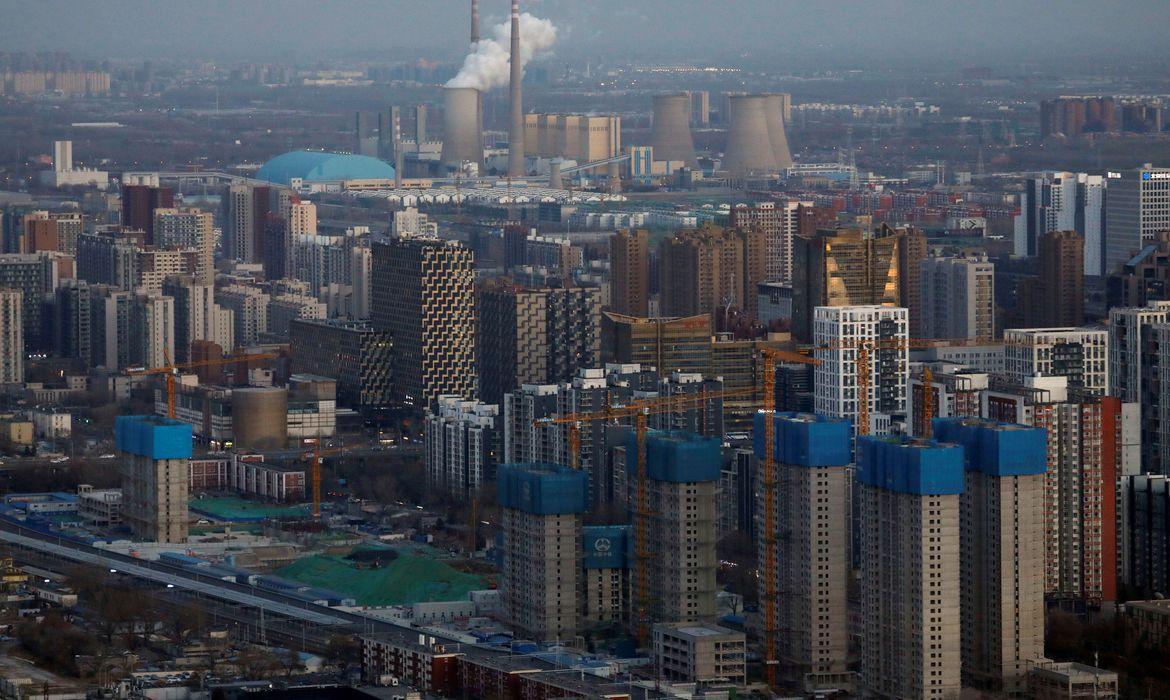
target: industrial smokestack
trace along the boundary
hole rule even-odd
[[[767,123],[769,139],[772,145],[777,168],[782,169],[790,167],[793,163],[785,132],[784,106],[786,95],[778,94],[770,94],[766,96],[767,102]]]
[[[416,150],[421,152],[422,146],[427,137],[427,106],[424,104],[417,104],[415,110],[415,128]]]
[[[522,63],[520,37],[520,19],[519,0],[512,0],[511,7],[510,93],[510,119],[508,177],[522,177],[525,173],[524,130],[524,120],[522,104]]]
[[[768,121],[768,98],[760,95],[744,95],[730,97],[730,129],[722,167],[733,176],[742,176],[752,173],[763,173],[777,171],[775,152],[769,136]]]
[[[679,94],[657,95],[653,97],[653,122],[651,136],[651,143],[654,159],[661,161],[682,161],[685,166],[694,168],[698,166],[694,145],[689,125],[690,121],[691,101],[689,94]]]
[[[563,163],[561,159],[552,159],[549,163],[549,187],[552,189],[563,189],[562,167]]]
[[[483,150],[482,121],[482,109],[480,92],[474,88],[460,88],[444,87],[444,135],[441,156],[441,165],[448,169],[459,169],[466,160],[482,166]]]
[[[478,43],[480,39],[479,28],[479,13],[478,0],[471,0],[471,19],[470,42],[473,46]]]

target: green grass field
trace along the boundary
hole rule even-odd
[[[274,572],[278,575],[316,587],[329,589],[355,598],[359,605],[381,606],[431,601],[448,601],[465,599],[469,591],[486,588],[488,583],[479,576],[463,573],[440,561],[404,551],[396,560],[380,569],[357,569],[352,562],[340,557],[318,555],[302,559],[289,566]]]

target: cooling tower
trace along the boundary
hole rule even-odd
[[[774,150],[769,135],[767,111],[769,106],[767,97],[759,95],[745,95],[730,97],[730,129],[722,167],[733,176],[742,176],[751,173],[773,172],[778,170]]]
[[[522,104],[522,72],[520,42],[520,21],[519,0],[511,0],[510,75],[510,119],[508,177],[524,177],[525,171],[524,118]]]
[[[687,94],[656,95],[653,99],[653,122],[651,136],[651,143],[654,159],[661,161],[682,161],[685,166],[694,168],[698,165],[693,141],[689,125],[691,106],[691,97]]]
[[[483,150],[482,121],[482,109],[480,93],[476,88],[462,88],[444,87],[444,136],[441,154],[441,166],[446,169],[459,169],[464,161],[469,161],[482,166]]]
[[[793,163],[786,136],[784,121],[784,96],[779,94],[770,94],[765,96],[767,101],[767,119],[768,135],[772,146],[777,169],[789,168]]]

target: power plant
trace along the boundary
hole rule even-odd
[[[522,101],[522,73],[520,41],[520,19],[519,0],[512,0],[511,7],[510,76],[510,109],[508,177],[522,177],[525,173],[524,120]]]
[[[777,94],[768,94],[767,99],[767,125],[768,135],[771,142],[777,168],[782,169],[791,167],[793,163],[786,136],[784,111],[785,95]]]
[[[656,95],[653,99],[653,122],[650,140],[655,160],[664,161],[682,161],[686,167],[696,168],[698,164],[690,128],[691,98],[687,93]]]
[[[464,162],[473,162],[482,168],[483,153],[482,108],[481,94],[478,89],[466,87],[444,87],[444,135],[440,159],[443,170],[460,169]]]
[[[761,95],[744,95],[730,97],[730,129],[722,168],[734,176],[772,172],[777,170],[775,151],[770,137],[768,125],[768,98]]]

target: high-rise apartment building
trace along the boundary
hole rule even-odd
[[[172,276],[164,280],[162,288],[163,294],[174,299],[175,327],[175,360],[179,362],[190,362],[192,344],[201,340],[213,342],[230,352],[235,349],[234,334],[234,313],[216,303],[213,285],[199,283],[193,276]]]
[[[477,350],[480,396],[487,403],[500,404],[504,395],[526,384],[551,384],[570,381],[579,369],[598,366],[600,362],[600,325],[601,305],[597,290],[585,288],[561,289],[527,289],[507,284],[483,286],[477,293]]]
[[[1106,206],[1106,274],[1114,272],[1141,249],[1143,245],[1154,240],[1159,232],[1170,230],[1170,168],[1155,168],[1148,164],[1139,169],[1123,171],[1118,178],[1111,178],[1109,185],[1109,194]]]
[[[984,256],[929,258],[922,262],[920,338],[965,338],[989,341],[995,337],[994,265]]]
[[[558,465],[528,463],[500,465],[498,476],[498,500],[500,507],[503,548],[500,588],[505,620],[520,634],[540,641],[572,638],[580,627],[579,597],[583,570],[581,544],[582,514],[587,511],[585,473]]]
[[[1044,234],[1054,231],[1075,231],[1083,238],[1083,275],[1100,276],[1112,271],[1106,263],[1106,234],[1105,219],[1108,179],[1103,176],[1066,172],[1053,172],[1025,180],[1020,209],[1014,223],[1014,255],[1021,257],[1045,256],[1040,243]]]
[[[160,367],[168,365],[168,358],[175,358],[175,312],[174,299],[168,296],[139,294],[135,296],[131,304],[130,360],[138,366],[148,367]]]
[[[22,291],[14,289],[0,289],[0,384],[24,383],[24,359],[25,353],[23,331],[23,316],[22,307],[24,295]]]
[[[635,575],[631,588],[635,621],[646,615],[655,623],[711,620],[715,616],[716,572],[718,565],[716,550],[716,497],[720,476],[720,438],[699,436],[684,432],[652,431],[646,436],[646,513],[635,515],[634,532],[642,531],[647,539],[649,560],[638,565],[644,567],[646,588],[641,587],[641,575]],[[629,483],[634,485],[638,462],[637,438],[631,434],[626,446],[626,467]]]
[[[776,570],[775,601],[778,627],[776,657],[780,661],[782,675],[808,693],[823,689],[852,687],[852,676],[848,668],[849,633],[848,629],[849,529],[852,430],[845,420],[798,413],[774,414],[775,453],[773,533],[757,537],[760,563],[766,559],[768,547],[774,547]],[[766,507],[761,472],[757,467],[756,499],[757,533],[763,526]],[[763,439],[766,415],[758,412],[755,427],[757,461],[766,456]],[[759,583],[761,602],[770,592],[762,578]]]
[[[811,341],[814,309],[821,306],[848,306],[871,305],[897,306],[917,303],[915,290],[919,290],[922,259],[925,255],[925,238],[917,231],[910,229],[893,229],[883,225],[877,232],[860,229],[819,230],[811,237],[798,236],[794,241],[792,330],[795,338],[803,342]],[[919,315],[916,308],[907,305],[913,318]]]
[[[821,362],[814,370],[814,406],[817,414],[850,419],[856,431],[861,411],[861,402],[866,403],[870,424],[868,428],[870,435],[888,432],[890,417],[905,414],[907,406],[908,360],[908,311],[904,308],[889,306],[839,306],[835,307],[817,307],[813,327],[814,357]],[[861,395],[859,355],[867,354],[868,395]]]
[[[1156,301],[1170,300],[1170,231],[1157,233],[1154,240],[1147,243],[1139,253],[1129,260],[1115,273],[1110,275],[1106,281],[1106,308],[1144,307]]]
[[[765,249],[766,236],[762,229],[723,229],[709,224],[700,228],[680,231],[663,242],[660,249],[660,307],[663,314],[670,316],[688,316],[715,312],[729,306],[740,308],[754,318],[758,311],[757,284],[764,281]]]
[[[495,471],[502,455],[503,433],[498,405],[465,400],[460,397],[446,396],[439,398],[436,410],[427,412],[425,434],[427,488],[433,492],[440,492],[459,500],[466,501],[476,497],[479,489],[495,477]]]
[[[895,698],[958,698],[961,685],[961,495],[964,489],[963,449],[957,446],[899,438],[860,437],[857,441],[857,483],[860,525],[862,649],[861,682],[873,695]]]
[[[793,280],[793,247],[796,236],[802,233],[802,223],[807,217],[803,215],[815,205],[810,201],[787,200],[780,202],[762,202],[752,206],[739,204],[732,208],[730,214],[730,224],[732,228],[762,230],[765,236],[765,264],[764,277],[765,281],[791,285]]]
[[[55,351],[60,357],[78,359],[87,364],[92,361],[91,304],[91,293],[88,283],[82,280],[63,280],[52,298],[52,328]]]
[[[1029,376],[1067,376],[1069,388],[1082,388],[1098,394],[1109,394],[1109,332],[1104,329],[1064,327],[1009,329],[1004,333],[1006,374],[1013,383],[1022,384]]]
[[[706,314],[682,318],[650,318],[629,316],[605,311],[602,315],[602,363],[637,364],[656,368],[663,377],[673,372],[702,373],[707,371],[710,355],[711,337],[711,316]]]
[[[1122,580],[1133,597],[1141,599],[1152,599],[1170,590],[1170,476],[1162,474],[1145,474],[1131,476],[1123,480],[1123,498],[1126,528],[1119,533],[1121,542],[1128,556],[1124,558],[1121,572]]]
[[[1026,673],[1044,654],[1045,473],[1047,468],[1047,433],[1039,428],[975,419],[940,419],[933,422],[936,440],[962,445],[965,459],[965,485],[961,496],[960,531],[962,663],[964,685],[998,693],[1020,694],[1026,691]]]
[[[231,285],[215,290],[216,302],[233,313],[233,334],[236,344],[245,347],[258,344],[261,334],[269,332],[268,309],[271,297],[258,288],[240,285]]]
[[[1027,315],[1030,325],[1037,327],[1060,327],[1077,326],[1084,322],[1084,274],[1082,260],[1084,253],[1084,238],[1076,231],[1049,231],[1041,235],[1039,246],[1039,277],[1036,297],[1029,300],[1020,300],[1031,305]]]
[[[610,240],[611,310],[616,313],[637,317],[649,317],[650,288],[649,283],[649,234],[646,230],[618,231]]]
[[[149,541],[168,544],[185,543],[188,535],[188,519],[189,461],[192,454],[192,428],[190,424],[153,416],[118,416],[115,431],[117,449],[122,455],[122,517],[136,537]]]
[[[50,253],[0,255],[0,288],[19,290],[22,294],[23,336],[27,351],[49,351],[53,340],[52,335],[43,332],[42,320],[43,298],[55,290],[60,280],[73,276],[63,273],[57,256]]]
[[[393,402],[393,373],[392,369],[393,339],[389,332],[376,330],[367,322],[357,321],[297,319],[289,323],[290,350],[293,372],[333,377],[337,380],[337,399],[340,405],[365,412],[389,408]]]
[[[193,209],[155,208],[153,212],[153,237],[157,245],[161,247],[196,249],[197,253],[196,267],[193,273],[198,283],[208,285],[214,284],[215,278],[214,258],[215,242],[213,223],[214,216],[209,212]]]
[[[313,296],[302,294],[279,294],[271,298],[268,305],[268,332],[275,338],[283,340],[288,338],[290,325],[293,320],[307,319],[324,320],[327,316],[327,305]]]
[[[470,399],[476,394],[474,261],[472,251],[458,243],[420,238],[399,238],[373,244],[371,320],[375,328],[390,331],[394,339],[394,381],[399,397],[406,403],[422,406],[431,406],[440,395],[455,395]]]
[[[1120,125],[1120,111],[1113,97],[1093,96],[1062,96],[1057,98],[1042,101],[1040,110],[1041,138],[1046,139],[1053,137],[1076,137],[1088,133],[1116,132]]]
[[[542,424],[540,420],[572,413],[592,413],[600,415],[606,405],[620,405],[631,400],[637,391],[648,396],[657,390],[659,380],[653,368],[632,364],[628,365],[607,365],[604,369],[590,368],[579,370],[571,382],[544,385],[528,384],[504,396],[502,410],[504,418],[504,462],[523,462],[538,461],[572,465],[575,456],[570,453],[569,426],[564,424]],[[608,503],[613,501],[616,478],[608,461],[607,422],[600,417],[593,420],[583,421],[578,430],[579,444],[575,455],[576,466],[587,474],[590,502]]]
[[[984,417],[995,421],[1028,425],[1046,429],[1048,466],[1045,477],[1044,549],[1045,555],[1045,592],[1050,598],[1097,605],[1117,599],[1117,486],[1120,476],[1137,473],[1136,426],[1138,416],[1137,405],[1069,386],[1068,378],[1056,376],[1033,376],[1020,383],[993,385],[983,396]]]
[[[221,240],[226,259],[252,263],[264,263],[266,259],[265,247],[268,227],[273,216],[279,218],[292,196],[291,191],[270,186],[241,184],[227,186],[222,195],[222,210],[221,214],[222,232]]]
[[[1170,365],[1170,301],[1161,301],[1144,308],[1111,309],[1109,319],[1109,358],[1110,392],[1125,402],[1140,404],[1140,435],[1142,472],[1164,474],[1170,473],[1170,398],[1165,395],[1170,382],[1166,372]]]
[[[155,212],[159,209],[170,209],[174,207],[174,194],[172,188],[136,185],[123,185],[121,194],[122,216],[121,224],[126,227],[144,231],[146,235],[145,241],[147,245],[156,245],[155,230]]]

